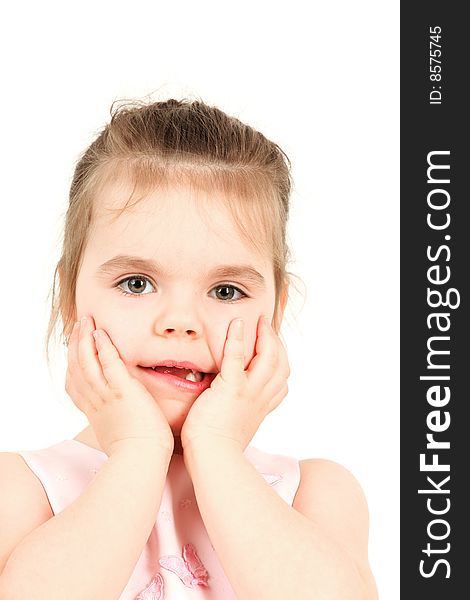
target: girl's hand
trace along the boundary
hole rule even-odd
[[[74,403],[87,417],[94,431],[100,446],[108,456],[125,445],[145,444],[146,446],[161,447],[172,452],[174,440],[170,426],[157,403],[144,385],[130,375],[116,348],[104,330],[98,330],[96,343],[93,335],[95,327],[93,317],[88,317],[85,323],[80,325],[76,323],[69,340],[68,351],[68,364],[65,388]]]
[[[235,441],[244,451],[268,413],[278,406],[289,390],[286,381],[290,374],[286,351],[281,341],[265,317],[261,317],[258,322],[255,354],[246,371],[244,369],[243,321],[235,319],[231,321],[224,348],[221,370],[208,389],[199,396],[191,407],[181,430],[181,441],[183,448],[199,438],[208,439],[229,439]]]

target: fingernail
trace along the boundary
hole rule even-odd
[[[82,317],[81,321],[81,325],[82,327],[86,325],[87,321],[87,317],[85,316],[83,317]]]

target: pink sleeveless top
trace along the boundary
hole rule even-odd
[[[118,600],[177,600],[190,599],[235,600],[237,599],[212,546],[198,508],[191,480],[186,470],[182,456],[175,454],[171,459],[157,519],[129,581]],[[18,452],[43,486],[54,514],[59,513],[81,494],[107,459],[107,454],[74,439],[63,441],[44,449]],[[244,454],[264,479],[286,503],[291,506],[300,481],[299,461],[291,457],[269,454],[248,445]]]

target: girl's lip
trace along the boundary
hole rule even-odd
[[[170,359],[157,363],[148,365],[142,365],[147,368],[158,366],[176,367],[189,369],[195,371],[202,372],[206,372],[205,370],[194,364],[186,361],[184,362],[180,362]]]
[[[199,394],[209,387],[217,375],[214,373],[205,373],[201,382],[195,382],[178,377],[167,373],[163,373],[156,371],[149,367],[138,367],[149,374],[149,376],[180,390]]]

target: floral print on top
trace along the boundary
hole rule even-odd
[[[161,504],[154,526],[125,588],[118,600],[183,600],[188,599],[237,600],[209,538],[198,508],[191,480],[186,470],[182,455],[174,454],[171,459],[163,492]],[[106,454],[77,440],[65,440],[44,449],[18,451],[28,466],[41,481],[54,514],[59,513],[77,498],[91,482],[107,458]],[[300,481],[299,460],[287,456],[270,454],[249,446],[244,453],[246,458],[278,495],[291,506]]]

